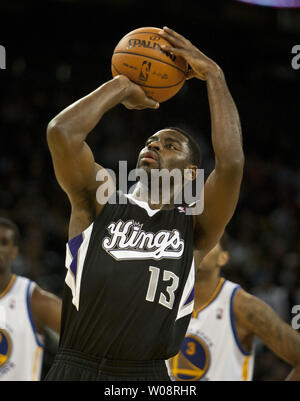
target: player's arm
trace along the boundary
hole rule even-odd
[[[204,189],[204,209],[202,214],[195,216],[195,247],[200,250],[203,256],[216,244],[221,237],[234,212],[238,199],[243,172],[244,158],[242,143],[241,126],[237,109],[226,84],[223,72],[217,64],[206,56],[186,39],[168,28],[164,28],[163,36],[171,43],[172,47],[165,46],[164,49],[185,58],[191,68],[186,79],[195,77],[206,81],[211,118],[212,138],[212,143],[215,155],[215,168],[206,181]]]
[[[274,310],[267,304],[258,298],[240,289],[236,293],[233,305],[236,324],[241,326],[250,334],[255,335],[271,350],[279,357],[294,367],[287,380],[300,380],[300,334],[285,322],[281,320]]]
[[[124,76],[118,76],[113,79],[105,83],[91,93],[77,101],[65,109],[49,122],[47,129],[47,139],[53,162],[56,176],[59,183],[62,188],[67,194],[72,205],[72,213],[75,210],[86,212],[91,214],[91,221],[100,212],[103,206],[96,201],[96,190],[99,185],[96,181],[96,175],[101,166],[95,164],[93,154],[86,142],[87,136],[99,122],[104,114],[106,112],[121,102],[128,108],[134,109],[153,108],[157,108],[157,103],[146,96],[144,91]],[[75,235],[76,231],[71,234]]]
[[[31,298],[31,307],[32,313],[36,328],[38,332],[43,332],[46,326],[59,333],[60,331],[62,300],[55,295],[43,290],[38,286],[36,285],[33,291]]]

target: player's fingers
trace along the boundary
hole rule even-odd
[[[160,35],[166,40],[173,46],[179,48],[185,47],[185,43],[183,43],[183,42],[176,39],[166,33]]]
[[[174,30],[173,30],[170,28],[166,26],[164,26],[163,29],[163,31],[170,35],[175,37],[175,38],[180,40],[185,39],[185,38]]]
[[[187,80],[191,79],[195,77],[195,72],[191,69],[189,69],[186,74],[186,80]]]
[[[186,38],[179,34],[175,31],[167,27],[164,27],[162,31],[162,36],[163,36],[173,44],[173,43],[175,44],[184,46],[188,44],[189,42]]]
[[[159,107],[159,103],[156,101],[148,97],[146,97],[144,102],[145,106],[144,107],[146,106],[148,108],[158,109]]]
[[[185,57],[187,54],[186,50],[177,48],[176,47],[168,46],[163,44],[161,47],[163,50],[167,52],[172,53],[179,56]]]

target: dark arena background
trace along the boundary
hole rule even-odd
[[[131,0],[46,1],[36,2],[3,1],[1,5],[0,44],[6,48],[6,69],[0,69],[0,120],[1,142],[0,175],[0,215],[14,220],[20,226],[22,238],[21,253],[14,265],[14,272],[31,278],[44,288],[61,296],[65,274],[65,245],[67,238],[67,224],[70,213],[68,200],[56,181],[46,141],[46,126],[57,113],[77,99],[87,94],[111,78],[110,62],[113,50],[120,38],[133,29],[145,26],[161,27],[165,25],[181,33],[221,66],[241,117],[246,162],[240,198],[237,209],[228,227],[230,237],[231,261],[224,270],[224,276],[239,283],[248,291],[269,303],[289,325],[293,319],[292,306],[300,304],[300,137],[299,133],[300,57],[291,50],[297,45],[300,53],[300,9],[267,7],[228,0],[192,1],[179,0],[150,2]],[[121,105],[108,112],[87,140],[94,151],[96,161],[105,167],[117,170],[119,160],[128,160],[130,169],[135,167],[136,156],[146,137],[162,127],[178,125],[194,135],[201,147],[204,159],[205,177],[210,173],[214,162],[210,136],[210,120],[205,82],[192,80],[187,82],[177,95],[161,105],[158,111],[128,111]],[[254,380],[283,380],[291,369],[257,340]],[[48,332],[42,377],[49,370],[58,340]]]

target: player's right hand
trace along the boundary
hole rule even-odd
[[[142,88],[138,85],[129,80],[125,75],[121,75],[117,77],[122,80],[122,85],[124,85],[125,90],[124,95],[124,99],[121,103],[128,109],[133,109],[140,110],[148,108],[156,109],[159,107],[159,103],[152,99],[148,97]]]

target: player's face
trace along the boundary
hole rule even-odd
[[[10,268],[11,261],[16,258],[18,248],[15,246],[14,241],[14,231],[9,228],[0,226],[0,273],[2,273],[6,271],[6,270]]]
[[[190,165],[189,158],[190,154],[188,142],[187,138],[179,132],[167,129],[164,129],[154,134],[153,136],[149,137],[139,155],[137,163],[137,168],[144,168],[145,170],[158,169],[166,169],[170,171],[175,168],[182,170]]]

